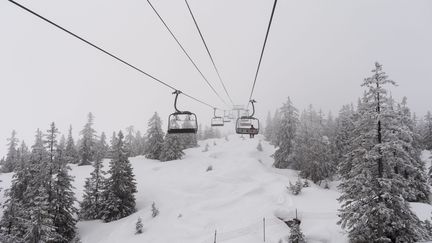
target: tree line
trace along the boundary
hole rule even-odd
[[[426,171],[425,165],[421,158],[421,151],[425,149],[432,150],[432,117],[429,111],[423,119],[418,119],[409,109],[406,97],[398,103],[389,93],[389,86],[396,85],[383,70],[381,64],[376,63],[371,76],[366,78],[361,85],[365,91],[355,106],[351,104],[344,105],[335,119],[330,112],[326,117],[322,111],[311,106],[299,113],[289,98],[272,116],[268,115],[264,137],[277,148],[274,154],[274,168],[292,168],[300,171],[300,176],[319,184],[335,179],[342,180],[338,188],[342,194],[339,199],[340,205],[338,223],[346,230],[351,242],[414,242],[432,238],[430,221],[421,222],[410,209],[408,202],[418,202],[429,203],[430,189],[432,170]]]
[[[128,158],[134,156],[143,155],[147,158],[168,161],[182,158],[184,149],[198,146],[197,142],[198,138],[203,139],[220,137],[220,131],[207,127],[203,130],[200,124],[198,134],[164,134],[162,127],[162,122],[156,111],[149,121],[146,135],[144,136],[132,126],[126,128],[126,135],[121,131],[113,133],[108,145],[106,134],[102,132],[99,137],[94,127],[94,115],[90,112],[87,117],[87,121],[80,133],[80,139],[75,143],[70,125],[67,137],[62,136],[53,122],[45,133],[37,129],[34,143],[29,149],[23,140],[20,145],[17,134],[14,130],[7,142],[8,150],[6,157],[1,160],[0,168],[3,173],[14,172],[11,187],[5,191],[6,201],[3,206],[3,216],[0,221],[0,242],[80,242],[76,229],[77,220],[89,220],[100,219],[107,223],[125,217],[135,212],[135,194],[137,190],[133,170]],[[85,182],[83,199],[79,204],[79,209],[74,206],[76,200],[73,190],[72,183],[74,179],[69,173],[71,164],[80,166],[91,165],[93,170]],[[108,171],[103,170],[103,159],[110,159]]]

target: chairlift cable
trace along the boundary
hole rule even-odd
[[[260,57],[255,75],[254,81],[253,84],[249,98],[248,103],[251,99],[252,101],[252,98],[256,83],[262,60],[268,37],[274,14],[277,2],[277,0],[274,1],[274,2],[272,11],[268,26],[266,33],[265,39],[263,45],[261,52]]]
[[[63,31],[76,38],[87,44],[104,53],[122,63],[130,67],[143,74],[165,86],[175,91],[178,90],[178,89],[167,83],[159,79],[137,67],[111,53],[107,51],[87,40],[61,26],[46,18],[42,16],[28,8],[12,0],[7,0],[10,2],[14,4],[24,10],[28,12]],[[182,94],[202,104],[212,108],[217,108],[205,102],[186,93],[182,92]]]
[[[226,87],[222,79],[218,69],[210,52],[206,42],[200,29],[196,19],[189,4],[187,0],[185,0],[185,2],[188,8],[190,14],[193,20],[197,30],[205,47],[213,66],[218,76],[218,78],[224,90],[232,105],[234,106],[233,100],[232,99],[228,92]]]
[[[199,68],[195,62],[188,53],[178,39],[174,34],[166,23],[156,9],[149,0],[147,0],[148,3],[158,17],[170,34],[172,36],[183,52],[187,57],[204,80],[212,90],[222,102],[226,105],[227,105],[225,101],[219,94],[211,84]]]

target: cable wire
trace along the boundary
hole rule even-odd
[[[179,46],[183,52],[187,57],[204,80],[212,90],[222,102],[226,105],[227,105],[225,101],[214,88],[202,72],[197,65],[190,56],[174,34],[169,27],[155,8],[150,1],[151,0],[147,0],[148,3],[165,27],[174,39]]]
[[[222,79],[218,69],[210,52],[202,33],[195,18],[193,13],[187,0],[185,0],[185,2],[187,6],[191,16],[197,29],[203,43],[209,56],[215,70],[218,76],[219,80],[222,85],[224,90],[232,105],[234,106],[233,100],[232,99],[228,92],[226,87]]]
[[[135,66],[111,53],[107,51],[87,40],[70,31],[63,27],[44,17],[35,12],[28,8],[12,0],[7,0],[10,2],[14,4],[24,10],[34,15],[48,23],[52,25],[74,37],[102,52],[122,63],[130,67],[143,74],[165,86],[171,89],[176,91],[178,89],[159,79]],[[208,106],[212,108],[216,108],[216,107],[209,104],[201,100],[183,92],[182,93],[182,94],[204,105]],[[217,108],[217,109],[222,110],[218,108]]]
[[[271,15],[268,26],[265,38],[262,49],[259,61],[255,75],[255,76],[249,99],[248,98],[248,103],[251,99],[252,101],[252,96],[254,91],[258,75],[260,68],[261,63],[263,56],[269,33],[273,18],[277,2],[277,0],[275,0],[274,3]]]

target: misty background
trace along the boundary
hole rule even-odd
[[[360,86],[363,79],[371,74],[375,61],[382,63],[384,70],[399,86],[391,90],[396,100],[407,95],[409,107],[421,117],[432,108],[432,1],[345,1],[297,1],[279,0],[277,7],[253,98],[257,100],[257,117],[264,121],[268,111],[274,111],[290,96],[295,106],[301,110],[311,104],[325,112],[331,111],[335,116],[343,104],[357,101],[364,91]],[[91,110],[95,116],[95,128],[99,133],[105,131],[109,137],[113,130],[123,129],[131,125],[145,133],[148,119],[157,110],[161,116],[165,127],[169,113],[173,112],[174,97],[171,90],[62,32],[6,1],[0,1],[0,8],[0,157],[5,156],[7,138],[14,128],[18,133],[18,137],[31,145],[36,128],[47,129],[53,120],[63,134],[72,123],[76,139]],[[36,1],[21,0],[20,3],[183,91],[210,104],[224,109],[228,109],[209,88],[165,29],[146,1],[79,0],[71,1],[40,0]],[[242,105],[247,104],[273,2],[262,0],[200,0],[188,0],[234,103]],[[220,95],[228,102],[183,0],[153,0],[153,4]],[[178,109],[194,111],[203,125],[209,125],[213,110],[181,95]]]

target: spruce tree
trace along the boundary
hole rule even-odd
[[[76,200],[74,195],[72,183],[73,179],[69,174],[70,169],[63,160],[65,158],[60,156],[57,160],[57,172],[56,170],[53,186],[54,195],[52,205],[54,217],[53,222],[57,235],[55,242],[65,242],[63,243],[71,242],[75,238],[76,234],[76,220],[73,216],[77,213],[77,209],[74,207],[74,203]]]
[[[106,136],[104,132],[102,132],[99,139],[96,143],[96,148],[94,156],[94,160],[98,156],[102,158],[104,158],[108,155],[109,147],[109,146],[106,141]]]
[[[106,181],[104,194],[106,197],[102,203],[102,218],[105,222],[109,222],[115,220],[128,216],[136,211],[135,206],[135,197],[134,195],[137,191],[134,176],[131,165],[128,159],[126,148],[124,142],[124,137],[121,131],[120,131],[117,139],[113,140],[117,143],[113,145],[113,157],[110,162],[109,175]]]
[[[309,106],[309,109],[301,113],[299,125],[294,141],[293,158],[293,168],[300,170],[300,175],[305,178],[311,179],[315,183],[319,183],[325,179],[330,178],[333,174],[335,170],[332,160],[331,146],[330,142],[326,136],[324,136],[324,131],[321,123],[322,117],[314,110],[312,106]]]
[[[344,161],[344,156],[349,152],[350,148],[351,141],[354,135],[354,112],[355,114],[354,108],[350,105],[344,105],[339,112],[339,116],[336,120],[336,128],[335,141],[334,139],[336,149],[335,154],[335,160],[336,164],[339,168],[339,174],[344,177],[350,171],[351,167],[343,167],[342,161]]]
[[[57,150],[58,146],[57,142],[58,130],[56,127],[54,122],[50,123],[50,128],[45,136],[45,138],[44,143],[48,154],[48,158],[45,162],[44,164],[45,168],[42,168],[47,171],[46,180],[43,182],[46,183],[46,191],[48,194],[48,200],[50,205],[48,206],[52,207],[51,203],[53,199],[53,195],[54,191],[53,186],[53,176],[54,172],[58,166],[56,162],[57,158]]]
[[[401,161],[406,159],[405,155],[401,157],[397,135],[394,131],[392,115],[388,103],[387,90],[383,87],[387,84],[394,84],[382,70],[382,66],[376,62],[372,77],[365,79],[362,86],[367,88],[364,98],[363,107],[355,124],[358,136],[353,139],[352,150],[347,157],[352,167],[348,175],[339,186],[343,193],[339,199],[342,204],[340,210],[340,223],[348,232],[350,240],[354,242],[414,242],[422,239],[424,235],[424,230],[420,224],[420,220],[411,211],[406,201],[402,196],[404,186],[400,174],[394,171],[395,166],[399,166]]]
[[[67,162],[67,163],[74,164],[78,164],[80,159],[79,156],[79,154],[74,141],[72,134],[72,126],[69,127],[68,135],[66,143],[65,154],[65,158]]]
[[[273,166],[277,168],[288,168],[292,160],[291,156],[293,152],[293,144],[299,120],[298,119],[298,111],[293,105],[289,97],[287,101],[280,109],[280,121],[276,131],[277,135],[277,140],[280,141],[278,148],[275,152],[273,156],[274,158],[274,162]]]
[[[126,128],[126,132],[125,141],[126,149],[128,153],[129,157],[133,157],[137,156],[135,149],[136,146],[135,145],[136,138],[135,137],[135,131],[134,126],[130,126]]]
[[[424,149],[431,150],[432,150],[432,114],[429,110],[425,116],[424,121],[423,133],[422,140]]]
[[[159,159],[162,149],[164,141],[164,134],[161,127],[162,123],[162,121],[156,111],[149,121],[148,125],[147,136],[147,141],[145,154],[146,158],[153,159]]]
[[[144,155],[145,151],[145,143],[146,145],[145,137],[143,137],[140,131],[137,131],[135,135],[135,139],[133,148],[134,152],[137,156],[140,155]]]
[[[182,142],[180,138],[177,134],[166,134],[165,139],[159,159],[162,161],[168,161],[181,159],[184,155]]]
[[[0,221],[0,234],[3,238],[1,242],[22,242],[26,229],[24,225],[23,218],[25,218],[25,211],[23,206],[24,202],[24,193],[28,185],[29,177],[27,170],[30,157],[30,154],[27,147],[23,141],[19,150],[20,155],[18,163],[15,169],[15,173],[12,178],[11,187],[5,192],[6,200],[3,206],[3,215]]]
[[[50,166],[49,166],[52,154],[48,151],[46,149],[54,148],[55,133],[55,129],[49,129],[53,132],[47,135],[48,139],[44,141],[42,132],[37,131],[35,144],[32,147],[32,151],[28,165],[26,176],[28,179],[26,188],[23,194],[23,207],[26,213],[23,218],[23,224],[25,228],[25,233],[22,238],[24,242],[33,242],[31,243],[48,242],[53,241],[59,237],[56,231],[53,221],[54,216],[51,205],[48,189],[52,180],[50,176]]]
[[[8,173],[13,171],[17,163],[18,159],[17,149],[19,140],[16,137],[16,132],[17,131],[13,130],[10,138],[6,139],[8,140],[7,147],[8,145],[8,150],[5,161],[2,165],[1,170],[4,173]]]
[[[270,141],[271,139],[272,133],[273,135],[272,119],[270,111],[268,111],[265,125],[264,134],[266,141]]]
[[[83,129],[80,133],[82,136],[80,143],[79,151],[80,157],[80,161],[79,165],[90,165],[91,163],[94,159],[94,155],[96,151],[96,132],[93,128],[94,121],[94,117],[91,111],[88,115],[88,119]]]
[[[294,222],[290,229],[290,235],[288,239],[288,242],[291,243],[306,243],[305,237],[302,232],[300,228],[300,222],[298,219],[294,219]]]
[[[399,145],[394,151],[395,161],[400,161],[394,168],[396,173],[401,174],[407,188],[404,194],[404,198],[409,201],[422,202],[429,202],[429,188],[427,184],[427,179],[425,165],[421,158],[421,150],[419,142],[419,134],[416,133],[414,121],[412,119],[410,110],[407,105],[407,100],[405,96],[402,101],[394,111],[396,119],[394,119],[393,126],[393,134],[397,134],[396,140]]]
[[[93,170],[90,175],[92,176],[86,179],[84,187],[83,201],[80,204],[80,211],[79,215],[80,219],[87,220],[92,220],[101,218],[101,210],[102,200],[104,200],[103,196],[103,192],[105,180],[105,171],[103,171],[103,163],[102,156],[97,153],[95,162],[93,164]]]

